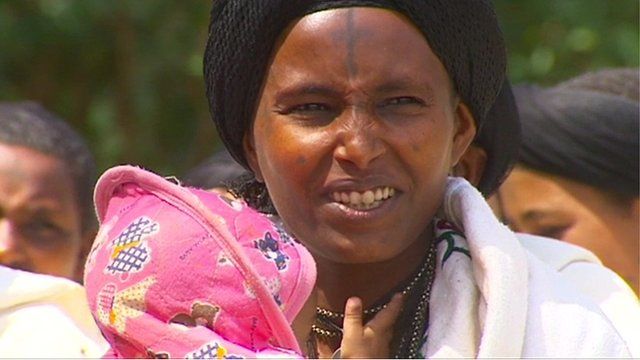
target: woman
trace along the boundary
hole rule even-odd
[[[638,70],[616,69],[585,75],[552,88],[522,87],[516,93],[524,133],[520,161],[498,192],[503,215],[514,230],[556,238],[591,250],[602,259],[603,263],[622,276],[636,292],[638,291],[640,214],[638,197],[639,183],[639,150],[638,135],[640,114],[638,108]]]
[[[516,240],[515,236],[497,222],[480,194],[463,179],[448,179],[448,173],[482,174],[482,191],[489,194],[502,178],[512,161],[484,164],[494,149],[480,141],[475,151],[466,152],[486,118],[505,78],[505,54],[503,41],[492,7],[488,1],[234,1],[214,1],[204,67],[211,112],[221,137],[233,157],[253,172],[256,181],[242,184],[234,191],[258,208],[276,210],[285,227],[310,249],[318,265],[318,317],[312,341],[321,357],[330,356],[339,344],[344,303],[351,295],[360,297],[365,319],[379,311],[396,291],[405,293],[404,310],[396,324],[392,346],[394,357],[454,356],[479,357],[512,356],[629,356],[629,348],[594,302],[565,286],[558,275],[532,256]]]

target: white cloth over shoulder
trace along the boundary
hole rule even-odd
[[[0,358],[97,358],[104,354],[108,346],[99,331],[89,311],[83,287],[73,281],[48,275],[36,274],[0,266]]]
[[[475,357],[484,358],[507,357],[521,358],[532,357],[592,358],[597,357],[638,357],[638,335],[640,331],[640,322],[624,321],[620,314],[631,314],[631,319],[640,315],[640,306],[636,297],[615,274],[601,265],[594,255],[583,249],[548,239],[539,244],[534,242],[542,239],[524,236],[522,241],[510,230],[497,220],[481,194],[464,179],[450,178],[448,182],[441,216],[456,226],[465,236],[450,231],[445,240],[438,243],[438,264],[431,294],[429,331],[421,353],[428,357]],[[590,278],[600,284],[589,284]]]
[[[637,296],[625,281],[615,273],[602,265],[599,259],[590,251],[575,245],[548,238],[527,234],[517,233],[518,238],[524,247],[553,268],[577,290],[591,298],[612,322],[618,332],[626,342],[634,358],[640,358],[640,307]]]

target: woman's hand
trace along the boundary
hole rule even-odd
[[[386,307],[377,313],[374,318],[363,326],[363,310],[361,299],[354,297],[348,298],[345,308],[345,314],[343,326],[343,337],[340,350],[341,358],[388,358],[390,353],[389,348],[393,333],[393,328],[396,320],[401,311],[404,298],[401,293],[396,293]]]

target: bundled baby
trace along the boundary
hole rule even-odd
[[[101,227],[86,263],[84,282],[93,316],[111,347],[104,357],[125,358],[260,358],[264,357],[291,358],[315,355],[314,342],[309,339],[315,319],[316,298],[314,288],[316,273],[315,263],[308,251],[277,224],[249,207],[242,201],[225,194],[183,187],[150,172],[131,166],[120,166],[109,170],[98,181],[95,193],[96,208]],[[402,299],[397,296],[367,324],[362,324],[362,304],[358,298],[350,298],[345,306],[342,341],[339,354],[343,358],[387,358],[393,324],[400,311]]]

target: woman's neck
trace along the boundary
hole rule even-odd
[[[433,239],[433,232],[430,226],[413,244],[395,257],[385,261],[372,263],[354,264],[337,263],[321,257],[316,257],[318,276],[316,284],[318,291],[318,306],[332,311],[343,312],[346,301],[349,297],[356,296],[362,299],[365,308],[370,307],[400,284],[405,282],[416,270],[424,259],[429,245]]]

